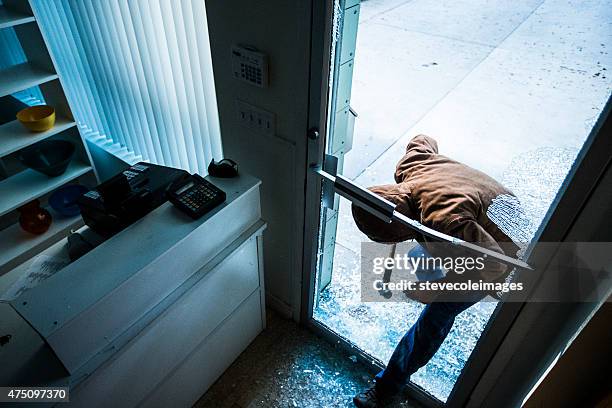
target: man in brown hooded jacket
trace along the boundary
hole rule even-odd
[[[395,177],[396,184],[371,187],[370,190],[397,205],[396,210],[430,228],[515,258],[518,248],[510,237],[512,233],[506,226],[507,218],[520,212],[520,204],[511,192],[486,174],[439,154],[437,143],[433,138],[419,134],[409,142],[405,154],[396,166]],[[376,385],[354,397],[354,403],[359,407],[378,407],[381,401],[396,393],[408,383],[410,376],[431,359],[441,345],[451,328],[457,315],[484,297],[487,293],[474,293],[469,299],[456,302],[438,301],[430,297],[414,295],[417,300],[428,303],[417,321],[400,341],[385,369],[376,376]],[[423,245],[426,254],[428,246],[425,238],[412,229],[395,221],[386,223],[359,207],[353,206],[353,217],[359,229],[375,242],[394,243],[415,239]],[[488,262],[480,274],[481,280],[489,282],[503,280],[508,268],[499,262]],[[450,271],[445,279],[456,281],[460,276]]]

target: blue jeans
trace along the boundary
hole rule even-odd
[[[394,393],[398,391],[408,383],[410,376],[427,363],[435,354],[452,328],[456,316],[479,301],[485,294],[476,293],[469,296],[470,301],[460,302],[435,302],[427,305],[421,313],[417,321],[402,338],[396,347],[385,369],[376,375],[376,384],[383,392]],[[435,269],[431,270],[422,269],[415,272],[419,280],[435,280],[444,277],[443,271]],[[409,257],[430,257],[429,253],[422,246],[418,245],[409,252]]]
[[[452,328],[456,316],[477,302],[435,303],[436,302],[427,305],[421,313],[417,321],[402,338],[396,347],[385,369],[376,375],[376,385],[385,393],[396,393],[408,383],[410,376],[427,363],[435,354]]]

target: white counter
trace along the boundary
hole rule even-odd
[[[38,286],[10,303],[48,343],[68,372],[71,386],[71,406],[108,406],[121,400],[121,407],[139,405],[160,406],[157,402],[171,395],[174,387],[164,387],[165,382],[178,384],[180,395],[172,397],[172,406],[191,405],[263,328],[265,323],[261,234],[266,227],[260,215],[259,181],[248,175],[233,179],[209,179],[227,193],[227,201],[199,220],[193,220],[167,203],[77,260]],[[193,371],[206,366],[206,371],[193,379]]]

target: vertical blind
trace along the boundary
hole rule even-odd
[[[33,0],[31,4],[46,39],[76,120],[88,138],[123,148],[146,161],[181,168],[204,175],[210,159],[221,157],[222,151],[205,6],[204,0]]]

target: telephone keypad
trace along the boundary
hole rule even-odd
[[[225,201],[226,197],[225,193],[216,186],[199,176],[194,175],[194,184],[185,191],[178,193],[170,194],[170,201],[182,209],[193,218],[198,218],[200,217],[218,205]]]

